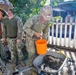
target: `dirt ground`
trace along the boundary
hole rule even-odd
[[[10,70],[10,74],[8,75],[12,75],[13,71],[14,73],[13,66],[11,63],[7,63],[7,65],[6,65],[9,70]]]
[[[71,64],[71,66],[63,67],[62,69],[62,73],[57,75],[61,75],[76,75],[75,73],[73,74],[74,71],[76,72],[76,52],[62,52],[71,58],[73,61],[74,59],[74,63]],[[13,71],[14,73],[13,66],[11,63],[7,63],[7,65],[6,65],[9,70],[10,70],[10,74],[8,75],[12,75]],[[24,74],[15,74],[18,75],[26,75]],[[66,72],[65,68],[66,69],[67,67],[68,71]],[[71,70],[72,68],[73,66],[74,68],[74,70]],[[68,64],[66,61],[66,66]]]
[[[18,70],[16,68],[14,69],[12,64],[11,63],[7,63],[7,65],[6,65],[9,70],[10,70],[10,74],[8,75],[14,75],[12,74]],[[21,71],[25,71],[21,73],[21,72],[18,74],[15,75],[25,75],[25,73],[26,71],[24,70],[29,69],[27,70],[31,69],[25,66],[24,67],[20,67],[19,70],[19,71],[23,70]]]

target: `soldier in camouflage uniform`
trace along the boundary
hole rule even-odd
[[[26,66],[30,66],[29,67],[33,66],[33,61],[36,56],[37,52],[36,54],[35,42],[36,40],[41,38],[41,37],[45,39],[47,39],[48,32],[49,26],[49,22],[52,17],[52,10],[51,6],[47,6],[49,5],[42,7],[40,11],[40,15],[36,15],[27,20],[23,27],[23,29],[26,34],[25,36],[26,36],[25,40],[26,39],[25,43],[28,54],[28,59],[26,63]],[[28,75],[32,75],[32,72],[31,70],[30,72],[31,74],[26,74]],[[35,75],[34,73],[33,75]]]
[[[5,63],[4,63],[6,60],[7,56],[3,45],[1,41],[2,33],[2,20],[6,14],[6,11],[2,9],[0,9],[0,32],[1,30],[0,35],[1,33],[0,38],[0,75],[3,75],[3,71],[4,73],[6,69]]]
[[[11,58],[10,62],[12,62],[12,64],[15,64],[12,66],[16,67],[16,65],[21,64],[23,66],[25,66],[23,59],[23,55],[21,51],[20,45],[21,41],[22,27],[23,25],[21,20],[17,15],[16,17],[13,13],[13,11],[14,10],[10,9],[8,11],[8,17],[3,20],[4,25],[3,26],[3,32],[2,37],[2,41],[5,42],[6,38],[8,42],[8,46],[11,53]]]

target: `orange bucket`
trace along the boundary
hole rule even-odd
[[[38,55],[39,54],[46,54],[47,52],[47,41],[44,39],[40,39],[35,42]]]

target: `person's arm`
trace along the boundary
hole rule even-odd
[[[21,39],[22,31],[23,24],[21,19],[19,18],[17,22],[17,29],[18,27],[17,34],[17,39]]]
[[[4,24],[3,22],[2,25],[2,38],[7,38],[7,30],[5,25]]]
[[[23,27],[24,32],[30,37],[37,36],[35,37],[40,38],[41,36],[41,34],[37,32],[32,29],[32,25],[33,27],[37,21],[38,17],[38,15],[36,15],[27,20]]]
[[[23,27],[24,32],[29,36],[32,37],[34,35],[35,31],[30,28],[34,25],[34,18],[31,18],[27,20]]]
[[[4,21],[2,24],[2,40],[1,38],[2,43],[5,43],[7,36],[7,30],[5,24],[4,26]]]
[[[16,41],[18,45],[21,41],[22,30],[23,24],[21,19],[19,17],[17,21],[17,26],[18,30],[17,31],[17,41]]]

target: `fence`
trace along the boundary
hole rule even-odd
[[[50,35],[49,38],[49,43],[52,45],[66,48],[72,49],[76,49],[76,17],[75,19],[71,18],[70,17],[69,22],[67,18],[66,18],[64,22],[62,17],[60,20],[58,20],[54,21],[52,26],[50,27],[49,34]]]

